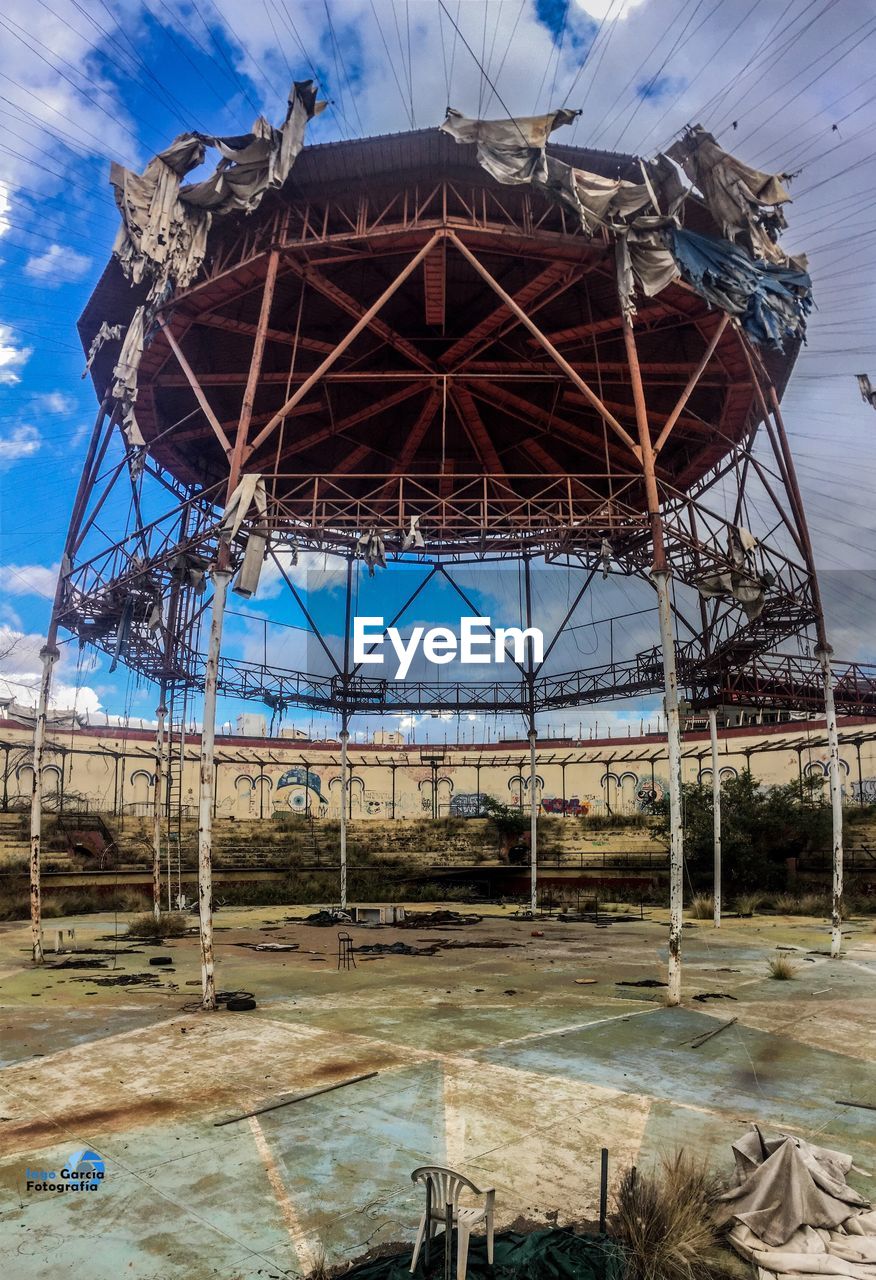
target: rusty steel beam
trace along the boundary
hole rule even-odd
[[[200,406],[226,454],[230,455],[232,451],[231,443],[221,426],[215,413],[207,400],[200,382],[174,337],[170,328],[166,321],[159,314],[158,319],[159,325],[180,367]]]
[[[427,258],[424,264],[424,303],[426,324],[439,328],[443,331],[445,323],[446,275],[446,243],[442,243],[440,247]]]
[[[517,304],[455,233],[451,231],[450,238],[466,259],[521,321],[589,401],[591,405],[631,450],[639,458],[639,448],[633,438],[609,411],[596,394],[541,332],[535,324]]]
[[[506,472],[494,444],[481,418],[470,392],[465,386],[457,385],[448,395],[455,407],[461,423],[477,454],[488,473],[497,478],[505,478]]]
[[[290,409],[294,407],[352,343],[359,334],[370,325],[384,305],[427,256],[442,237],[442,233],[436,233],[403,268],[379,297],[368,309],[363,311],[358,304],[353,303],[356,311],[361,313],[355,324],[317,368],[305,380],[293,395],[258,434],[249,449],[250,454],[262,444],[279,424]],[[310,283],[314,283],[312,277],[308,277]]]
[[[724,313],[700,361],[693,370],[689,379],[675,406],[667,418],[654,445],[655,455],[659,453],[680,417],[691,395],[699,382],[721,339],[729,321],[729,314]]]
[[[469,332],[450,347],[440,358],[440,363],[448,369],[456,369],[467,355],[480,346],[489,346],[511,328],[517,327],[519,320],[506,305],[502,304],[471,328]],[[515,302],[531,316],[580,278],[581,272],[570,267],[565,263],[551,263],[532,280],[513,295]]]

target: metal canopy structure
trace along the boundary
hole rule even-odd
[[[210,879],[213,740],[216,694],[339,711],[344,778],[349,717],[360,710],[519,710],[527,716],[534,773],[538,711],[663,690],[666,702],[674,828],[670,987],[679,999],[681,898],[679,687],[701,705],[731,702],[811,706],[831,693],[829,659],[810,540],[779,404],[798,342],[773,351],[754,346],[737,320],[679,278],[631,308],[618,285],[621,233],[605,224],[592,234],[569,208],[526,185],[501,185],[479,164],[473,149],[433,130],[304,148],[283,188],[266,191],[254,213],[229,213],[212,224],[202,269],[183,288],[132,282],[111,259],[79,323],[100,405],[66,542],[45,664],[45,699],[60,626],[161,686],[155,775],[161,778],[166,697],[184,689],[204,690],[200,868],[206,1005],[213,1003]],[[271,556],[313,631],[319,631],[283,565],[298,550],[328,551],[347,560],[346,635],[349,639],[352,563],[418,562],[452,583],[457,566],[488,561],[523,562],[530,622],[529,569],[534,560],[567,567],[578,604],[599,572],[643,579],[656,588],[661,644],[628,660],[550,675],[529,662],[511,682],[409,683],[366,679],[345,654],[328,675],[242,661],[221,652],[226,590]],[[552,145],[551,156],[602,180],[636,176],[632,157]],[[723,233],[702,200],[685,201],[685,227],[716,239]],[[781,644],[815,628],[818,659],[776,656]],[[847,684],[855,710],[872,708],[876,684],[861,670]],[[134,383],[116,340],[142,323]],[[747,532],[751,488],[763,510],[757,538]],[[345,809],[342,805],[340,903],[346,902]],[[532,902],[536,883],[536,806],[532,805]]]

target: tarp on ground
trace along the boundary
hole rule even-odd
[[[624,1273],[624,1258],[618,1246],[605,1237],[576,1235],[567,1229],[547,1228],[526,1234],[510,1231],[495,1234],[493,1266],[487,1263],[485,1238],[472,1238],[468,1255],[467,1280],[622,1280]],[[409,1280],[412,1254],[410,1250],[394,1257],[377,1259],[355,1266],[345,1274],[345,1280]],[[422,1251],[414,1275],[421,1280],[426,1277],[443,1275],[444,1235],[439,1233],[432,1240],[430,1270],[426,1271]],[[454,1277],[456,1273],[455,1237],[452,1242]]]
[[[739,1253],[757,1266],[759,1280],[794,1280],[802,1276],[844,1277],[848,1280],[876,1280],[876,1216],[867,1200],[845,1181],[853,1162],[847,1154],[811,1145],[788,1134],[765,1140],[755,1128],[733,1145],[737,1185],[721,1197],[717,1217],[719,1225],[730,1225],[729,1239]]]

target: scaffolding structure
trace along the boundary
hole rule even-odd
[[[605,228],[589,235],[568,208],[525,186],[500,186],[465,147],[434,130],[304,148],[283,189],[268,192],[255,212],[216,220],[200,273],[151,302],[138,365],[135,436],[118,393],[118,344],[96,341],[107,324],[123,332],[149,295],[111,259],[79,323],[99,403],[67,536],[47,644],[35,736],[31,879],[34,959],[42,956],[39,890],[40,770],[58,630],[67,630],[156,684],[159,693],[154,751],[157,914],[163,783],[169,772],[168,705],[188,691],[203,696],[199,799],[199,895],[204,1007],[214,1007],[211,854],[217,696],[338,713],[342,795],[347,793],[349,720],[360,712],[485,711],[522,714],[528,726],[531,780],[535,777],[539,713],[658,690],[665,699],[671,813],[669,999],[681,999],[682,840],[680,694],[698,708],[735,704],[826,709],[834,824],[833,950],[841,946],[842,836],[834,682],[812,547],[780,403],[799,343],[775,350],[755,346],[737,320],[678,279],[632,309],[619,286],[619,238]],[[456,570],[489,561],[523,565],[526,625],[532,625],[531,569],[541,562],[565,568],[575,586],[551,651],[596,580],[613,574],[648,582],[656,595],[660,643],[631,657],[557,674],[528,656],[509,681],[372,680],[351,660],[352,565],[363,557],[378,574],[415,562],[467,599]],[[326,670],[304,671],[231,657],[221,645],[229,587],[249,592],[254,561],[269,560],[323,649]],[[326,644],[288,565],[302,551],[328,552],[346,561],[344,652],[340,661]],[[607,180],[634,167],[632,157],[557,146],[555,155]],[[867,670],[848,667],[836,694],[850,710],[872,710],[876,688]],[[721,234],[702,201],[690,199],[686,223],[706,235]],[[531,785],[532,910],[537,892],[537,805]],[[341,804],[340,903],[346,905],[346,804]],[[781,645],[812,634],[814,655],[782,653]],[[755,494],[760,511],[757,538],[747,533]]]

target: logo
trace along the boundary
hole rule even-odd
[[[492,627],[490,617],[466,616],[460,619],[459,635],[448,627],[439,626],[428,628],[414,626],[408,639],[404,640],[396,626],[385,627],[383,616],[356,616],[353,621],[353,659],[356,664],[384,665],[383,646],[388,638],[397,662],[394,680],[404,680],[419,653],[428,664],[443,665],[456,661],[463,665],[502,664],[509,656],[517,665],[526,661],[526,646],[528,641],[533,663],[540,664],[544,657],[544,636],[540,628]]]
[[[25,1172],[26,1191],[31,1192],[54,1192],[58,1193],[92,1191],[98,1190],[105,1178],[106,1172],[105,1162],[99,1154],[86,1148],[72,1154],[60,1170],[38,1170],[27,1168]]]

